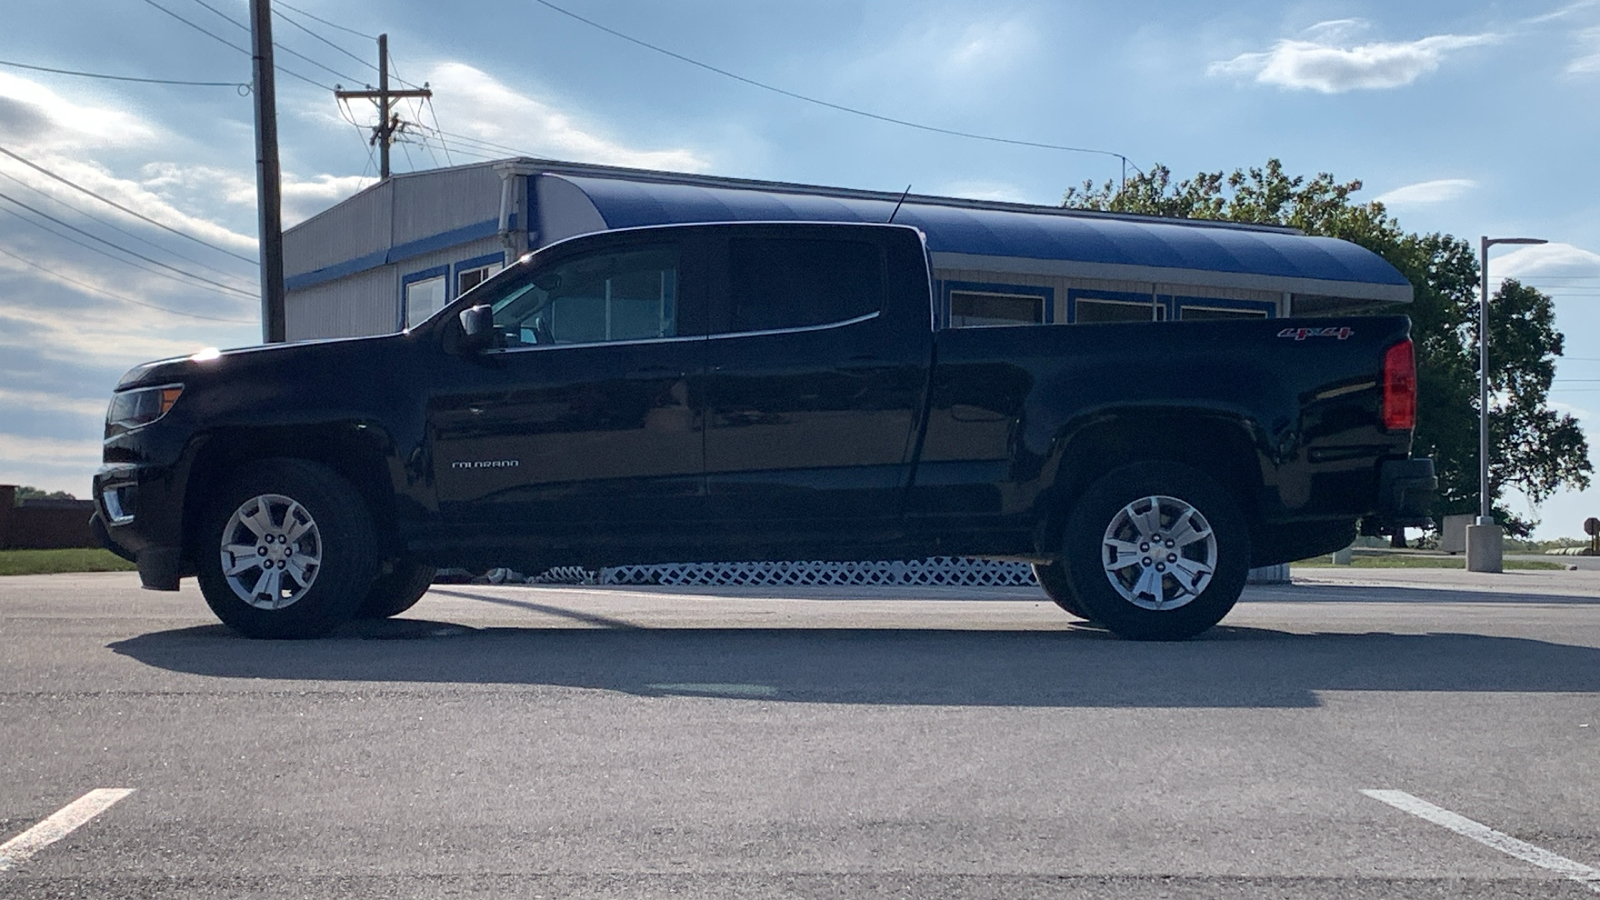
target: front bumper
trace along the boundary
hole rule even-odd
[[[175,476],[171,467],[134,464],[108,464],[100,468],[94,476],[93,495],[96,506],[93,523],[96,534],[107,549],[137,564],[143,588],[156,590],[178,590],[180,577],[188,573],[182,558],[183,481]]]
[[[1379,478],[1379,517],[1387,524],[1393,526],[1423,527],[1431,524],[1430,514],[1433,500],[1438,484],[1432,459],[1425,457],[1400,460],[1388,460],[1381,463]]]

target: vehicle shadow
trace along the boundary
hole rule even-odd
[[[645,696],[682,695],[813,703],[1041,707],[1167,707],[1278,708],[1315,707],[1322,691],[1600,693],[1600,649],[1529,639],[1468,634],[1293,634],[1263,629],[1219,626],[1196,640],[1166,644],[1123,641],[1091,626],[1049,631],[882,628],[824,629],[744,628],[473,628],[415,618],[359,623],[319,641],[257,641],[242,639],[219,624],[155,632],[110,644],[111,650],[148,666],[205,677],[280,681],[548,686],[600,689]]]

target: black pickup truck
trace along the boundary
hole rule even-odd
[[[408,332],[378,337],[255,347],[140,365],[125,375],[111,400],[94,496],[105,543],[136,562],[144,587],[171,591],[193,574],[215,614],[246,636],[313,637],[355,617],[394,616],[419,600],[438,567],[601,565],[680,561],[912,558],[950,554],[1031,561],[1046,592],[1065,609],[1134,639],[1180,639],[1206,630],[1232,609],[1252,567],[1300,559],[1346,546],[1361,517],[1420,518],[1435,486],[1431,460],[1410,458],[1417,380],[1405,316],[938,329],[933,311],[928,257],[920,231],[902,225],[721,223],[618,230],[574,238],[533,253]]]

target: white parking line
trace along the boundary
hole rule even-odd
[[[1480,823],[1422,800],[1401,790],[1362,790],[1363,794],[1388,804],[1398,809],[1436,824],[1504,853],[1562,875],[1600,893],[1600,870],[1577,862],[1505,834]]]
[[[97,789],[89,792],[18,836],[0,845],[0,874],[26,861],[39,851],[69,834],[132,793],[132,789]]]

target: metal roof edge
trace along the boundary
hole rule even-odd
[[[520,160],[540,167],[541,174],[604,178],[619,180],[809,195],[846,199],[876,200],[893,204],[903,200],[908,204],[1052,215],[1069,218],[1107,219],[1140,223],[1155,223],[1217,229],[1302,235],[1302,230],[1287,226],[1089,210],[1037,204],[882,191],[721,176],[717,176],[543,160]]]
[[[1240,273],[1210,270],[996,256],[939,251],[929,254],[935,268],[970,269],[1024,275],[1089,278],[1103,280],[1177,284],[1336,296],[1352,299],[1412,303],[1414,291],[1412,285]]]

